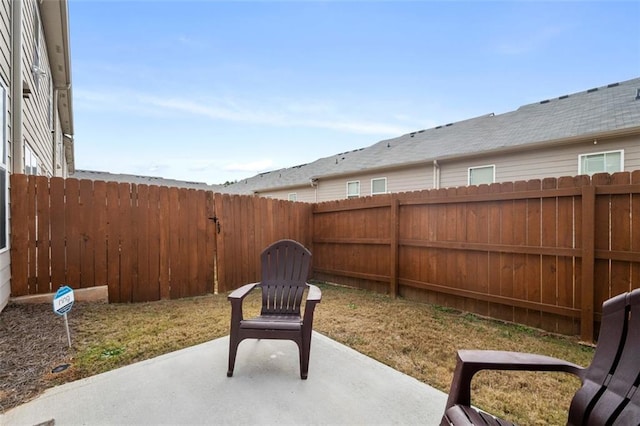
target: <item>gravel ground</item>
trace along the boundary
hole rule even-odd
[[[9,304],[0,315],[0,413],[35,397],[54,382],[58,373],[52,373],[53,369],[58,366],[69,363],[71,358],[63,317],[55,314],[50,304]]]

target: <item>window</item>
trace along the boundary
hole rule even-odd
[[[1,154],[0,163],[0,251],[6,250],[8,247],[8,177],[7,164],[7,115],[7,89],[4,83],[0,83],[0,106],[2,110],[0,113],[0,126],[1,124],[0,135]]]
[[[297,201],[297,193],[289,193],[288,196],[288,200],[291,201]]]
[[[470,167],[468,170],[468,184],[471,185],[489,184],[495,182],[495,165],[491,165],[487,166]]]
[[[29,146],[25,145],[24,159],[25,163],[25,174],[30,175],[38,175],[39,170],[38,163],[38,159]]]
[[[375,178],[371,180],[371,191],[372,195],[382,194],[386,194],[387,192],[387,178]]]
[[[623,170],[623,150],[612,151],[589,154],[584,154],[579,156],[579,174],[592,175],[596,173],[605,172],[611,173],[618,172]]]
[[[360,196],[360,182],[358,181],[350,181],[352,182],[347,182],[347,198],[356,198]]]

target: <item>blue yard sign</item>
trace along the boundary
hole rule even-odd
[[[55,313],[59,315],[63,315],[70,310],[74,302],[74,298],[73,289],[67,286],[64,286],[59,288],[55,295],[53,299],[53,309]]]
[[[73,289],[68,286],[61,286],[55,294],[53,300],[53,309],[55,313],[64,317],[69,347],[71,347],[71,338],[68,323],[67,314],[71,309],[73,305],[74,301],[74,296]]]

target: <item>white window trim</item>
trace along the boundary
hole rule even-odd
[[[469,185],[473,185],[471,182],[471,170],[476,169],[480,169],[492,167],[492,182],[490,183],[495,183],[496,179],[496,168],[495,164],[489,164],[487,165],[473,166],[468,168],[467,178],[467,184]]]
[[[388,193],[387,181],[387,177],[380,177],[378,178],[372,178],[371,181],[371,194],[374,195],[380,195]],[[374,192],[374,181],[384,181],[384,191],[382,192]]]
[[[347,199],[352,198],[356,198],[360,197],[361,189],[359,180],[355,180],[357,181],[348,181],[346,184],[346,197]],[[349,191],[349,185],[351,184],[357,184],[357,186],[358,190],[356,194],[350,194]]]
[[[288,201],[297,201],[297,193],[293,192],[295,193],[289,193],[288,196]]]
[[[24,150],[24,166],[25,174],[32,175],[36,175],[36,176],[40,174],[40,162],[38,157],[33,149],[28,145],[30,144],[25,143]]]
[[[613,150],[596,152],[581,154],[579,154],[578,159],[578,174],[581,175],[586,174],[582,169],[582,161],[584,157],[594,156],[598,155],[614,153],[620,153],[620,171],[624,171],[624,148],[619,150]]]

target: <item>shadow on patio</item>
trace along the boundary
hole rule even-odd
[[[53,420],[56,425],[77,424],[384,424],[438,424],[446,402],[446,394],[340,344],[314,331],[308,380],[300,380],[297,346],[291,341],[247,340],[240,344],[234,377],[227,379],[228,336],[105,373],[50,389],[33,401],[13,409],[0,417],[1,423],[9,425],[36,424]]]

